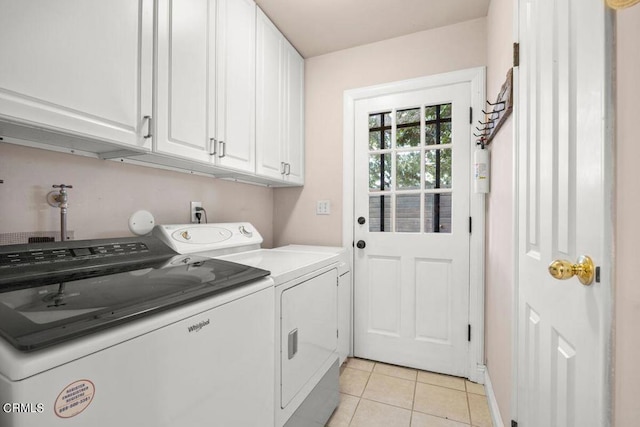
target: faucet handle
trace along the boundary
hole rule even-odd
[[[61,189],[68,188],[73,188],[73,186],[71,185],[62,184],[58,185],[55,184],[51,187],[55,188],[59,188]]]

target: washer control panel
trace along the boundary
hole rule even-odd
[[[234,248],[254,249],[259,248],[263,240],[258,231],[249,223],[214,223],[210,224],[186,224],[158,225],[154,227],[153,234],[162,240],[173,249],[181,254],[197,252],[223,250]]]

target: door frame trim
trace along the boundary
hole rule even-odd
[[[467,69],[367,87],[345,90],[343,98],[343,216],[342,245],[348,249],[351,262],[353,265],[354,214],[354,191],[355,102],[362,99],[461,83],[470,83],[471,91],[471,105],[473,109],[473,122],[481,118],[481,111],[484,107],[486,67],[476,67]],[[484,346],[484,294],[485,290],[484,277],[485,243],[485,194],[476,194],[470,190],[470,214],[476,224],[470,237],[470,247],[469,320],[472,330],[472,339],[468,346],[467,377],[473,382],[484,383],[485,375]],[[353,294],[355,277],[352,278],[351,330],[353,331]],[[353,355],[353,334],[351,334],[350,354]],[[470,156],[470,171],[473,165],[473,155]],[[472,174],[470,174],[470,189],[473,189]],[[473,138],[470,126],[469,138],[470,144]]]

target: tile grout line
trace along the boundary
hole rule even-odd
[[[415,410],[415,405],[417,394],[417,382],[418,384],[417,378],[418,376],[416,372],[416,380],[414,384],[414,389],[412,405],[410,421],[410,427],[413,423],[414,414]]]
[[[360,398],[358,398],[358,401],[351,416],[350,416],[349,420],[347,424],[348,427],[352,425],[351,424],[362,399]]]
[[[467,403],[467,407],[469,412],[469,425],[472,426],[473,426],[473,420],[472,420],[470,404],[469,399],[469,394],[467,385],[465,380],[465,394]]]
[[[358,402],[351,417],[349,421],[348,426],[351,426],[351,424],[354,418],[358,408],[363,398],[364,393],[371,377],[372,372],[373,372],[373,367],[371,371],[367,373],[369,374],[367,378],[367,380],[362,390],[361,394],[358,398]],[[375,361],[374,363],[374,368],[375,366]]]

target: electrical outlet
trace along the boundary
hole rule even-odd
[[[190,213],[191,223],[198,223],[198,221],[196,215],[196,207],[202,207],[202,202],[197,202],[193,201],[191,202],[190,203]]]
[[[316,215],[329,215],[330,213],[330,201],[328,200],[321,200],[317,202],[316,213]]]

